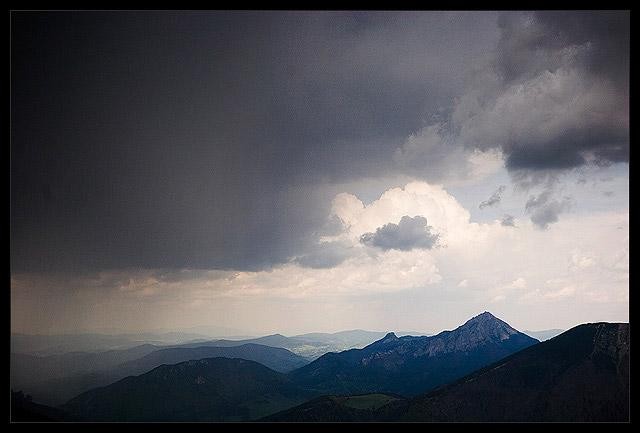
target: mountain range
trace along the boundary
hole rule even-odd
[[[246,418],[255,414],[254,405],[257,401],[274,411],[286,408],[294,398],[318,396],[338,390],[346,395],[365,391],[383,393],[395,392],[404,395],[415,395],[462,376],[467,373],[537,342],[488,313],[483,313],[453,331],[447,331],[431,337],[398,337],[392,333],[364,348],[326,354],[309,364],[296,369],[285,375],[261,365],[261,372],[274,380],[274,391],[260,385],[257,373],[248,374],[247,369],[250,364],[242,364],[243,369],[236,371],[228,364],[221,370],[218,357],[204,359],[210,364],[180,363],[180,370],[166,369],[173,366],[162,365],[148,373],[126,378],[108,386],[87,391],[61,407],[78,417],[93,420],[131,420],[138,416],[151,420],[161,412],[182,419],[202,420]],[[252,344],[240,346],[166,349],[150,353],[141,359],[127,363],[132,373],[137,367],[141,370],[164,361],[175,361],[182,357],[195,356],[192,351],[197,350],[202,355],[215,353],[219,355],[225,350],[247,347],[265,347]],[[215,376],[221,374],[235,374],[233,392],[255,400],[248,400],[241,404],[249,410],[240,415],[224,405],[216,403],[207,412],[196,403],[189,415],[183,401],[195,401],[204,396],[214,402],[231,398],[224,393],[231,378]],[[192,386],[191,382],[195,374],[193,368],[222,394],[213,394],[213,389]],[[277,389],[286,384],[288,398],[284,398]],[[160,412],[156,395],[166,396]],[[260,341],[278,342],[279,337],[270,336]],[[173,395],[181,396],[177,401]]]
[[[414,337],[410,336],[398,337],[392,333],[364,348],[326,354],[307,365],[292,372],[292,379],[303,387],[327,394],[339,394],[346,395],[373,392],[388,392],[409,396],[421,393],[453,380],[515,352],[539,342],[515,329],[489,313],[485,312],[471,319],[453,331],[444,331],[434,336]]]
[[[12,354],[12,386],[23,390],[42,403],[58,405],[83,392],[100,386],[104,386],[129,376],[142,374],[164,364],[173,364],[184,361],[215,357],[240,358],[258,362],[278,372],[287,372],[306,364],[307,360],[285,349],[250,343],[229,347],[203,346],[172,347],[168,348],[146,345],[120,351],[111,351],[99,353],[74,353],[44,357],[35,357],[31,355]]]
[[[330,351],[340,351],[354,347],[362,347],[384,336],[383,332],[352,330],[332,334],[328,333],[303,334],[289,337],[278,334],[242,340],[218,339],[198,339],[178,344],[142,344],[129,347],[132,338],[164,338],[168,340],[193,337],[197,334],[173,333],[122,334],[114,336],[106,336],[102,334],[79,334],[44,336],[33,336],[18,334],[12,335],[12,350],[32,348],[37,354],[11,351],[11,384],[16,389],[21,389],[43,403],[54,405],[62,404],[70,398],[95,387],[107,385],[130,375],[141,374],[162,364],[217,356],[242,358],[259,362],[279,372],[286,372],[298,367]],[[65,347],[78,347],[95,348],[123,344],[126,348],[97,351],[73,351],[57,353]],[[218,347],[227,349],[201,349],[204,347]],[[285,350],[267,350],[265,346]],[[150,355],[155,352],[162,352],[156,355]]]
[[[609,421],[622,422],[629,421],[629,325],[625,323],[595,323],[577,326],[550,340],[527,348],[431,392],[409,399],[404,399],[394,396],[375,394],[346,397],[338,396],[324,396],[267,417],[263,421],[313,421],[318,422],[351,421],[492,422],[515,421],[569,421],[592,422]],[[378,405],[358,406],[353,404],[354,399],[362,401],[377,401]]]
[[[431,336],[399,336],[389,333],[362,348],[326,353],[312,362],[286,349],[261,344],[224,340],[178,345],[173,347],[144,345],[119,351],[108,351],[95,363],[103,369],[75,375],[64,372],[64,361],[72,371],[87,371],[83,365],[101,354],[75,353],[33,359],[12,353],[12,389],[16,390],[14,378],[26,379],[28,369],[41,368],[43,360],[56,361],[44,369],[64,376],[37,383],[46,373],[35,374],[32,389],[56,390],[58,402],[55,408],[35,403],[21,393],[11,393],[15,417],[40,419],[114,421],[482,421],[626,420],[629,414],[629,325],[601,323],[581,325],[541,343],[485,311],[457,328]],[[327,342],[333,333],[287,337],[278,334],[251,340],[274,344],[298,344],[297,340]],[[332,345],[341,338],[354,340],[354,335],[333,337]],[[69,400],[60,406],[61,393]],[[34,394],[38,403],[47,403]],[[14,362],[25,362],[16,368]]]
[[[220,339],[207,342],[207,344],[223,347],[228,347],[251,343],[283,348],[308,359],[313,360],[329,352],[338,352],[353,348],[361,348],[383,337],[386,333],[382,332],[359,330],[350,330],[336,333],[312,333],[296,335],[288,337],[280,334],[275,334],[256,338],[241,340]],[[191,346],[201,345],[202,342],[189,344]]]

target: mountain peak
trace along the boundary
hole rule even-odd
[[[492,339],[503,340],[509,338],[510,335],[519,334],[519,332],[508,324],[487,311],[486,311],[476,316],[474,316],[457,329],[458,332],[463,332],[463,334],[474,339],[484,340],[485,339]]]
[[[480,323],[487,324],[498,323],[507,325],[507,324],[489,312],[486,311],[473,317],[463,324],[462,326],[476,324]]]
[[[371,344],[371,346],[379,344],[385,344],[391,342],[393,342],[399,340],[399,339],[394,332],[388,332],[382,339],[378,340]]]
[[[484,311],[484,312],[473,317],[472,319],[481,319],[485,320],[492,319],[497,319],[497,317],[487,311]]]

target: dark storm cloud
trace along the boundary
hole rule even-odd
[[[536,196],[531,196],[528,200],[525,206],[525,210],[530,216],[531,221],[540,229],[547,229],[550,224],[557,222],[559,218],[559,214],[567,210],[571,204],[571,199],[568,197],[564,197],[560,200],[554,199],[552,190],[548,189]]]
[[[414,249],[431,249],[435,247],[439,238],[439,234],[432,232],[433,227],[428,225],[427,219],[422,216],[408,217],[410,216],[403,216],[398,224],[390,223],[378,228],[375,233],[366,233],[361,236],[360,242],[366,245],[377,247],[383,250],[388,250],[392,249],[404,251],[408,251]]]
[[[514,216],[507,214],[505,214],[502,219],[501,222],[501,226],[515,227],[515,221]]]
[[[532,37],[525,35],[517,48],[504,45],[509,35],[530,30],[504,20],[499,28],[495,13],[248,12],[12,12],[11,163],[11,270],[88,270],[133,267],[154,268],[259,269],[313,254],[315,234],[325,223],[331,197],[314,189],[317,184],[407,173],[430,180],[467,170],[460,162],[469,150],[498,146],[506,153],[509,166],[536,170],[554,165],[569,167],[588,157],[607,161],[626,160],[628,152],[626,125],[628,73],[621,64],[628,61],[628,23],[617,15],[592,13],[574,23],[551,14],[538,17],[533,34],[558,28],[560,49],[543,34],[539,60]],[[530,126],[549,115],[544,105],[531,107],[532,121],[524,114],[511,87],[542,76],[538,88],[554,83],[569,93],[586,88],[584,109],[600,115],[588,121],[558,115],[559,125]],[[482,87],[478,98],[462,95],[470,71],[497,48],[503,58],[492,67],[506,71],[498,85]],[[541,71],[557,64],[574,74],[545,77]],[[529,74],[518,68],[517,50],[530,55]],[[590,44],[566,63],[561,54],[586,41]],[[514,103],[506,116],[497,108]],[[511,128],[524,123],[523,131]],[[560,59],[549,64],[547,56]]]
[[[480,203],[479,208],[482,209],[493,206],[497,204],[501,201],[502,197],[502,193],[506,190],[506,186],[504,185],[500,185],[496,191],[486,200]]]
[[[472,120],[467,132],[479,147],[493,146],[496,139],[505,153],[507,168],[535,170],[574,168],[588,163],[604,164],[628,161],[629,153],[628,93],[629,87],[629,12],[612,11],[604,12],[583,11],[565,12],[548,11],[532,13],[504,13],[499,20],[502,36],[498,45],[495,68],[503,82],[494,99],[480,118],[504,134],[494,134]]]
[[[396,160],[406,169],[415,169],[423,176],[427,176],[425,169],[436,161],[442,164],[457,153],[459,161],[464,159],[463,148],[470,152],[477,150],[499,149],[504,154],[506,167],[511,171],[561,171],[589,164],[602,165],[629,161],[629,12],[578,11],[554,12],[504,12],[499,19],[500,37],[494,50],[486,50],[491,60],[475,72],[467,88],[456,100],[451,109],[412,136],[399,148]]]
[[[259,269],[287,261],[313,247],[313,232],[324,223],[331,197],[313,195],[315,184],[389,173],[394,168],[390,162],[394,148],[421,125],[425,116],[450,103],[469,65],[496,36],[495,14],[298,12],[12,12],[11,264],[13,270],[83,270],[128,267],[166,267]]]

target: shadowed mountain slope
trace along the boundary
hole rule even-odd
[[[255,419],[300,403],[313,396],[312,394],[298,388],[284,375],[255,362],[241,359],[209,358],[172,365],[163,365],[143,375],[128,377],[110,385],[83,393],[61,407],[83,420],[96,421],[245,421]]]

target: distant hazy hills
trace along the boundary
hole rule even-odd
[[[344,395],[377,392],[397,393],[406,396],[415,395],[451,381],[504,357],[538,342],[534,339],[519,332],[489,313],[484,313],[471,319],[454,331],[445,331],[430,337],[398,337],[392,333],[362,349],[354,349],[338,353],[328,353],[309,364],[291,373],[292,379],[303,387],[327,394],[340,394]]]
[[[57,377],[67,377],[97,371],[105,370],[116,366],[124,362],[142,357],[161,347],[146,344],[122,350],[112,350],[101,352],[73,352],[55,355],[39,356],[16,353],[11,353],[11,378],[17,383],[30,384]]]
[[[12,354],[12,387],[29,393],[39,402],[56,405],[64,402],[80,393],[99,386],[103,386],[132,375],[139,375],[163,364],[174,364],[183,361],[214,357],[241,358],[258,362],[276,371],[287,372],[306,364],[307,360],[285,349],[255,344],[243,344],[238,346],[228,347],[213,347],[209,346],[165,348],[149,345],[140,346],[122,351],[111,351],[99,353],[73,353],[43,357],[35,357],[30,355]]]
[[[123,350],[142,345],[162,345],[179,344],[191,341],[207,339],[204,335],[193,333],[171,332],[159,333],[118,334],[114,335],[92,333],[80,334],[45,335],[32,335],[16,333],[11,333],[11,353],[16,353],[42,356],[57,355],[72,352],[101,352],[113,350]]]
[[[66,353],[57,353],[65,347],[84,347],[93,348],[131,343],[131,338],[160,338],[169,341],[194,337],[198,334],[173,333],[169,332],[158,334],[125,334],[118,336],[95,334],[36,336],[12,334],[12,348],[39,350],[40,355],[11,352],[11,384],[13,388],[21,390],[33,396],[39,402],[55,405],[65,403],[68,399],[92,388],[109,384],[130,375],[141,374],[160,365],[210,357],[236,357],[259,362],[279,372],[286,372],[305,364],[305,359],[313,359],[330,351],[339,351],[353,347],[362,347],[382,337],[385,333],[360,330],[352,330],[333,334],[325,333],[305,334],[289,337],[278,334],[243,340],[216,339],[212,340],[202,339],[180,344],[143,344],[125,348],[99,351],[74,351]],[[274,350],[265,349],[265,345]]]
[[[353,348],[361,348],[383,337],[387,333],[381,332],[358,330],[352,330],[335,333],[314,333],[302,334],[289,337],[278,334],[270,335],[262,337],[242,340],[232,340],[224,339],[211,341],[210,345],[223,346],[227,347],[243,344],[251,343],[284,348],[296,354],[311,360],[315,359],[328,352],[338,352]]]
[[[173,364],[185,361],[216,357],[239,358],[258,362],[277,372],[287,372],[308,364],[307,360],[285,349],[250,343],[237,346],[225,347],[207,346],[190,348],[186,347],[181,347],[161,349],[150,353],[140,358],[122,364],[118,369],[123,375],[135,375],[144,373],[162,364]]]
[[[94,421],[243,421],[255,419],[278,410],[302,402],[313,394],[300,389],[283,374],[274,371],[258,363],[241,359],[211,358],[170,365],[163,365],[143,375],[126,378],[108,386],[86,392],[66,403],[62,408],[82,419]]]
[[[578,326],[548,341],[532,346],[429,393],[407,400],[392,396],[366,395],[356,397],[361,400],[380,401],[379,407],[355,407],[347,397],[325,396],[265,418],[269,421],[500,421],[629,421],[629,324],[594,323]]]
[[[16,333],[11,334],[11,353],[15,353],[42,356],[59,355],[72,352],[85,352],[96,353],[115,350],[124,350],[142,345],[173,347],[193,347],[205,345],[230,346],[252,343],[284,348],[309,359],[314,359],[325,353],[363,347],[383,337],[387,333],[383,332],[360,330],[349,330],[333,333],[310,333],[291,336],[276,334],[259,337],[237,337],[213,338],[204,333],[186,332],[176,332],[121,334],[114,335],[98,334],[31,335]],[[427,335],[420,332],[402,331],[397,335]],[[216,330],[205,327],[192,328],[202,332]]]

